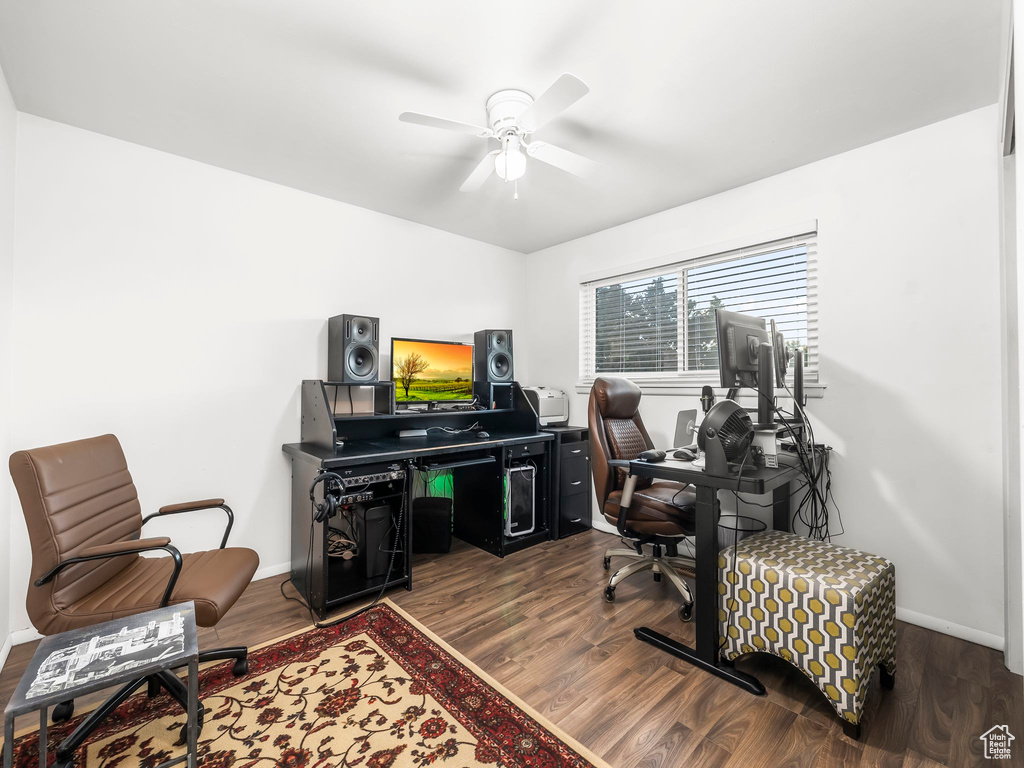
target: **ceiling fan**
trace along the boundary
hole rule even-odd
[[[505,182],[515,181],[524,175],[528,156],[583,178],[589,178],[601,165],[574,153],[542,141],[527,141],[527,137],[557,116],[589,92],[589,88],[578,78],[568,73],[561,75],[537,100],[521,90],[508,89],[497,92],[488,99],[485,106],[489,128],[413,112],[403,112],[399,117],[400,121],[474,135],[480,138],[497,140],[501,145],[487,154],[460,187],[460,191],[477,191],[493,172]]]

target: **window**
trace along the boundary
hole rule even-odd
[[[717,383],[718,355],[714,310],[719,307],[776,321],[777,329],[783,333],[788,347],[803,354],[807,371],[813,380],[817,352],[814,232],[748,247],[673,261],[662,266],[586,280],[580,285],[580,377],[586,381],[603,374],[626,375],[635,379],[672,380],[682,383]]]

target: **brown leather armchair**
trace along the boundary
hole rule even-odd
[[[638,411],[642,393],[638,385],[628,379],[598,377],[593,384],[588,407],[588,418],[593,476],[598,503],[607,521],[615,526],[621,536],[633,541],[634,549],[612,548],[605,552],[604,568],[609,571],[611,557],[627,557],[632,561],[611,574],[605,590],[605,600],[613,601],[617,584],[634,573],[651,570],[656,581],[666,575],[684,599],[679,614],[686,621],[692,617],[693,599],[690,589],[676,569],[693,570],[693,559],[678,556],[678,545],[682,539],[695,533],[695,495],[691,486],[665,481],[654,482],[649,478],[639,478],[627,509],[620,506],[626,471],[608,466],[611,459],[634,460],[641,453],[655,447]],[[644,545],[651,545],[652,554],[645,554]]]
[[[40,633],[50,635],[175,603],[194,601],[197,625],[211,627],[219,621],[247,587],[259,565],[258,555],[250,549],[226,547],[234,516],[222,498],[170,505],[143,519],[139,499],[118,440],[114,435],[103,436],[15,453],[9,459],[10,472],[19,495],[28,530],[32,554],[31,582],[26,602],[30,620]],[[218,550],[181,555],[167,537],[141,538],[142,526],[155,517],[213,508],[224,510],[228,522]],[[85,719],[57,750],[57,766],[72,765],[74,752],[113,710],[144,683],[152,697],[163,687],[184,707],[188,690],[174,674],[166,673],[127,684]],[[234,659],[233,673],[238,677],[247,673],[247,648],[235,647],[200,652],[200,661]],[[56,723],[72,717],[74,704],[70,700],[54,708],[53,718]],[[164,551],[169,557],[143,558],[141,552]]]

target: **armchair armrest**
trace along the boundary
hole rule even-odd
[[[164,547],[171,543],[170,537],[152,537],[143,539],[128,540],[93,546],[79,551],[77,557],[89,557],[94,556],[98,557],[113,556],[137,553],[141,548],[150,549]]]
[[[34,582],[35,587],[41,587],[53,580],[63,569],[75,564],[125,555],[157,550],[167,551],[173,559],[173,570],[164,592],[160,605],[164,607],[168,604],[182,567],[182,558],[180,552],[170,544],[170,539],[166,537],[157,537],[149,539],[129,540],[86,548],[77,555],[63,560]]]
[[[227,516],[227,524],[219,548],[225,549],[233,524],[233,512],[224,502],[221,498],[204,500],[185,502],[163,506],[158,511],[143,518],[142,523],[143,525],[150,520],[157,517],[201,510],[218,508],[223,510]]]
[[[158,515],[179,513],[219,507],[224,506],[224,499],[220,498],[185,502],[165,506],[160,508],[156,514]]]

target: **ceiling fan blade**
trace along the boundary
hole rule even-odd
[[[499,150],[495,150],[488,153],[482,160],[460,187],[460,191],[477,191],[483,184],[494,170],[494,157],[499,154]]]
[[[530,156],[538,160],[583,178],[589,178],[600,169],[600,164],[582,156],[547,143],[538,141],[532,143],[527,147],[527,151]]]
[[[519,119],[519,123],[527,133],[537,130],[577,101],[589,92],[589,87],[578,78],[565,72],[555,82],[523,112]]]
[[[483,138],[488,138],[493,135],[490,129],[460,122],[414,112],[404,112],[399,115],[400,121],[469,134]]]

